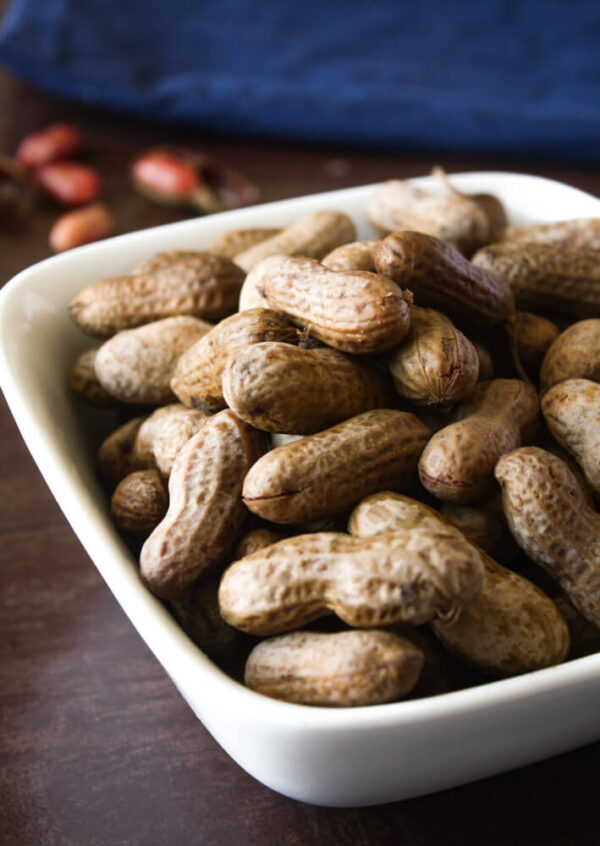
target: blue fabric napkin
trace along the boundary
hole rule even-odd
[[[167,121],[182,121],[225,133],[248,133],[282,138],[427,149],[536,154],[582,161],[600,161],[600,3],[562,0],[452,0],[433,2],[331,0],[318,3],[278,0],[13,0],[0,34],[0,63],[51,93]]]

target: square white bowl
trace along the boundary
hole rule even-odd
[[[425,699],[342,710],[301,706],[273,700],[250,691],[224,674],[190,641],[162,605],[141,583],[135,561],[109,521],[108,505],[94,473],[94,421],[101,413],[83,418],[68,389],[66,374],[76,354],[92,344],[69,322],[67,304],[83,286],[100,278],[127,272],[138,261],[159,250],[202,247],[223,230],[242,227],[284,225],[318,209],[339,208],[353,216],[361,239],[373,235],[364,213],[365,202],[375,186],[364,186],[214,215],[116,237],[45,260],[20,273],[0,292],[0,383],[25,442],[65,516],[129,618],[205,727],[242,768],[266,785],[287,796],[320,805],[355,806],[394,801],[454,786],[559,753],[600,737],[600,653],[526,675]],[[511,223],[600,216],[600,200],[567,185],[538,177],[507,173],[482,172],[452,175],[453,183],[462,191],[495,193],[505,204]],[[436,180],[425,176],[412,182],[436,190]]]

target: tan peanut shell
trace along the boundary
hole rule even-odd
[[[409,334],[389,357],[388,364],[396,389],[400,395],[419,405],[441,405],[459,402],[469,394],[477,381],[479,369],[479,358],[473,345],[453,324],[446,316],[437,311],[413,306]]]
[[[97,466],[100,477],[107,484],[114,487],[119,481],[130,473],[140,468],[133,454],[134,444],[139,430],[145,418],[141,416],[132,419],[119,427],[107,436],[99,448],[97,455]]]
[[[150,257],[138,262],[131,271],[132,274],[144,274],[151,273],[165,268],[175,263],[185,259],[194,258],[202,253],[197,250],[174,249],[172,250],[164,251],[154,254]]]
[[[378,187],[367,203],[366,211],[369,220],[382,235],[399,230],[411,230],[431,235],[452,245],[468,254],[489,241],[490,226],[487,216],[477,203],[471,198],[455,193],[446,194],[442,196],[430,193],[401,180],[389,180]]]
[[[483,672],[495,675],[510,675],[539,669],[564,661],[569,648],[569,633],[564,619],[550,598],[526,578],[503,567],[478,547],[472,546],[480,555],[485,569],[481,588],[456,618],[448,621],[438,620],[433,622],[434,631],[445,647],[462,660]],[[419,528],[424,531],[455,531],[458,537],[463,537],[459,530],[449,525],[446,519],[424,503],[390,492],[381,492],[365,499],[355,508],[350,518],[349,527],[353,535],[359,537],[373,537],[383,533]]]
[[[263,260],[248,274],[247,281],[267,301],[270,308],[286,313],[295,324],[326,344],[345,352],[360,354],[372,354],[385,351],[397,345],[407,334],[410,322],[409,299],[393,281],[379,274],[359,271],[345,272],[331,271],[312,259],[274,256]]]
[[[585,476],[586,481],[596,493],[600,495],[600,384],[584,379],[569,379],[554,386],[542,397],[541,409],[550,432],[563,447],[574,457]]]
[[[375,271],[374,254],[375,248],[379,242],[378,240],[366,240],[364,241],[357,241],[342,245],[337,247],[322,259],[322,264],[332,270],[339,271]]]
[[[583,249],[600,250],[600,218],[582,218],[571,220],[515,226],[508,227],[502,230],[497,240],[502,241],[521,243],[534,243],[573,249]]]
[[[229,624],[249,633],[267,635],[293,630],[331,612],[351,626],[369,628],[398,623],[424,623],[437,617],[450,618],[455,617],[479,589],[483,575],[481,559],[476,550],[454,532],[437,532],[415,529],[360,539],[341,533],[322,533],[301,535],[286,539],[233,563],[224,573],[219,590],[220,613]]]
[[[269,309],[257,308],[237,313],[219,323],[196,344],[190,348],[179,360],[171,382],[172,389],[182,403],[208,411],[215,411],[226,407],[222,389],[223,372],[229,356],[239,350],[260,342],[279,342],[287,344],[298,344],[298,333],[285,316]]]
[[[212,240],[206,249],[208,252],[234,259],[236,256],[259,243],[276,236],[282,231],[280,228],[248,228],[244,229],[229,230],[222,233]]]
[[[424,657],[422,651],[407,639],[386,631],[371,630],[322,633],[303,631],[277,636],[261,642],[250,652],[245,669],[245,684],[257,692],[270,697],[307,705],[336,706],[340,707],[372,705],[397,700],[409,693],[416,684],[423,665]]]
[[[191,438],[177,455],[169,481],[169,509],[165,517],[145,542],[140,556],[141,574],[149,589],[162,598],[175,599],[183,595],[193,582],[207,570],[222,563],[236,541],[245,517],[245,510],[241,497],[242,482],[248,470],[265,447],[263,435],[235,417],[231,411],[227,410],[215,415]]]
[[[482,344],[474,340],[472,343],[476,351],[479,361],[478,381],[488,381],[494,378],[495,372],[493,361],[490,353]]]
[[[538,377],[541,365],[546,353],[559,334],[559,330],[556,324],[545,318],[530,312],[516,311],[515,330],[519,357],[526,371],[536,378]]]
[[[437,166],[432,169],[432,175],[437,177],[448,191],[457,196],[468,199],[476,203],[485,215],[488,225],[485,241],[474,245],[468,252],[486,243],[494,242],[507,225],[507,216],[504,207],[499,198],[492,194],[482,193],[470,194],[458,191],[451,179],[442,167]]]
[[[241,539],[236,548],[233,556],[233,560],[237,560],[251,554],[283,539],[284,536],[280,533],[264,528],[257,528],[246,533]]]
[[[554,602],[565,620],[569,629],[570,639],[570,657],[575,658],[594,653],[600,651],[600,629],[589,622],[573,605],[565,594],[561,592],[558,596],[553,597]]]
[[[576,608],[594,625],[600,626],[600,515],[589,506],[576,479],[565,462],[548,452],[537,447],[524,447],[509,453],[501,458],[494,473],[502,488],[504,509],[511,531],[517,542],[530,558],[545,569],[560,585]]]
[[[117,527],[124,531],[145,535],[149,534],[160,522],[164,518],[168,505],[168,496],[164,482],[159,472],[153,469],[131,472],[120,481],[115,490],[111,499],[111,515]]]
[[[473,392],[457,409],[454,422],[435,434],[424,449],[419,462],[419,477],[424,487],[437,498],[465,504],[484,498],[493,488],[493,470],[500,456],[520,446],[524,434],[526,439],[531,436],[538,419],[538,397],[533,387],[518,380],[508,379],[497,379],[486,383],[478,383]]]
[[[391,380],[382,372],[369,365],[330,348],[303,349],[283,343],[266,342],[235,350],[229,359],[223,374],[223,395],[228,406],[242,419],[259,429],[270,432],[309,434],[323,430],[349,418],[375,408],[392,408],[397,404]]]
[[[496,496],[478,503],[470,505],[463,505],[452,502],[444,502],[440,514],[464,534],[466,538],[492,556],[498,555],[503,546],[503,537],[505,529],[505,521],[501,501]]]
[[[597,251],[572,249],[543,244],[505,242],[484,247],[473,258],[473,262],[479,269],[494,275],[511,286],[518,309],[530,309],[535,312],[548,311],[569,314],[576,317],[600,317],[600,261]]]
[[[92,405],[102,408],[113,408],[118,404],[114,397],[109,394],[102,386],[98,380],[95,370],[95,360],[99,348],[95,347],[83,352],[76,358],[69,373],[69,386],[76,395]]]
[[[156,468],[166,479],[170,475],[176,455],[189,439],[198,432],[210,416],[196,409],[190,409],[178,402],[157,409],[143,422],[136,436],[131,456],[138,467]]]
[[[343,422],[334,427],[277,448],[262,457],[249,472],[244,482],[243,491],[244,502],[251,511],[272,522],[286,524],[303,523],[343,511],[368,494],[382,488],[401,489],[407,487],[412,481],[419,456],[430,434],[426,426],[412,413],[382,409],[366,412]]]
[[[355,226],[350,218],[342,212],[325,210],[316,212],[302,218],[275,235],[235,255],[235,263],[248,272],[259,261],[272,255],[303,256],[315,259],[321,259],[337,246],[355,240],[356,236]]]
[[[543,360],[540,372],[541,392],[549,390],[552,386],[566,379],[579,378],[595,381],[600,381],[600,319],[590,319],[578,322],[570,326],[557,337],[548,350]]]
[[[218,601],[218,590],[221,573],[210,573],[192,586],[188,593],[179,599],[172,601],[171,605],[180,624],[188,636],[213,660],[218,662],[229,661],[236,658],[240,650],[244,636],[237,630],[227,624],[220,615]]]
[[[188,314],[210,322],[219,320],[236,310],[244,273],[230,260],[206,252],[176,261],[151,273],[140,273],[105,279],[87,286],[74,298],[69,307],[70,318],[85,332],[98,337],[109,337],[121,330],[131,328],[168,317]]]
[[[103,388],[112,396],[122,402],[138,404],[161,404],[171,401],[174,397],[170,384],[178,360],[187,349],[212,329],[212,325],[191,316],[178,316],[157,321],[132,329],[120,331],[102,345],[98,351],[95,362],[96,375]]]

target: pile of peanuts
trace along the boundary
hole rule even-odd
[[[70,304],[70,316],[82,331],[104,341],[75,360],[69,384],[86,403],[118,410],[125,422],[105,439],[98,452],[98,471],[109,491],[113,520],[139,555],[141,578],[153,593],[167,602],[185,630],[207,654],[259,693],[297,703],[333,706],[367,705],[438,693],[484,680],[537,670],[600,649],[600,516],[593,503],[600,490],[600,218],[508,228],[503,208],[492,195],[461,195],[449,185],[435,195],[395,179],[374,190],[366,211],[381,240],[357,241],[353,221],[341,211],[318,211],[285,228],[226,231],[204,250],[159,252],[123,276],[99,281],[84,288]]]

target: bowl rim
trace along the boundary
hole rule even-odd
[[[300,724],[314,732],[332,732],[406,725],[483,709],[490,709],[597,681],[600,674],[600,653],[569,660],[562,664],[508,678],[496,679],[469,688],[416,699],[349,708],[301,705],[271,698],[251,690],[222,671],[192,642],[160,601],[150,593],[132,567],[133,557],[114,529],[106,526],[94,497],[87,490],[77,490],[77,480],[64,455],[54,448],[48,439],[40,436],[32,406],[13,369],[11,358],[9,326],[11,309],[27,291],[35,276],[60,269],[61,265],[127,245],[135,240],[151,244],[156,234],[183,233],[216,228],[215,224],[236,228],[251,224],[256,214],[273,213],[330,199],[337,203],[349,195],[367,194],[381,183],[355,187],[303,196],[163,225],[120,235],[48,258],[23,270],[10,280],[0,292],[0,386],[23,438],[45,481],[79,540],[140,635],[179,688],[182,680],[195,673],[196,684],[205,688],[207,696],[227,697],[237,707],[249,710],[256,721],[296,730]],[[528,174],[497,171],[468,171],[449,175],[457,182],[495,182],[513,179],[531,184],[535,182],[596,202],[600,217],[600,200],[589,193],[555,180]],[[405,180],[423,186],[431,184],[431,175]]]

